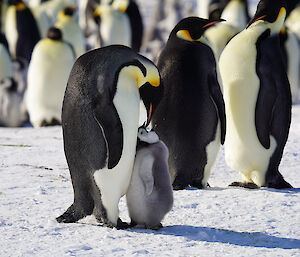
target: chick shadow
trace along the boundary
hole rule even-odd
[[[276,237],[260,232],[239,232],[230,230],[205,227],[200,227],[185,225],[175,225],[173,226],[168,226],[156,231],[152,230],[140,229],[129,229],[136,232],[148,234],[155,234],[171,236],[179,237],[183,237],[188,240],[193,241],[204,242],[217,243],[230,244],[238,246],[245,246],[267,248],[292,249],[300,249],[300,240],[296,239]]]

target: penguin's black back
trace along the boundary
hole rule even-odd
[[[143,36],[143,25],[142,18],[137,5],[133,0],[130,0],[130,2],[126,12],[129,18],[131,28],[132,36],[131,47],[134,51],[139,52],[141,47]]]
[[[41,37],[40,36],[39,30],[37,24],[33,15],[29,8],[26,7],[25,9],[18,11],[16,11],[16,22],[18,34],[18,38],[16,48],[16,56],[19,57],[26,59],[28,61],[30,61],[32,52],[34,47]]]

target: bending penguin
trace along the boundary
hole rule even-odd
[[[28,71],[28,85],[25,97],[26,107],[30,117],[30,121],[34,127],[37,127],[53,125],[59,125],[61,122],[61,112],[64,94],[69,74],[75,61],[75,54],[71,45],[63,41],[62,33],[58,28],[50,27],[47,38],[41,40],[34,49]]]
[[[74,192],[74,201],[64,214],[57,218],[57,222],[75,222],[88,215],[94,214],[98,221],[107,226],[120,228],[129,226],[119,218],[118,204],[121,197],[126,194],[129,186],[135,157],[139,116],[140,97],[144,102],[147,111],[148,123],[151,119],[151,113],[154,112],[162,94],[162,89],[160,85],[160,76],[157,68],[151,61],[142,56],[137,54],[131,49],[125,46],[114,45],[93,50],[86,53],[78,58],[70,74],[63,104],[62,123],[65,153],[71,175]]]
[[[221,55],[219,64],[223,87],[224,98],[226,110],[226,123],[225,158],[227,163],[231,168],[240,172],[244,181],[232,184],[247,187],[254,187],[291,188],[290,184],[286,182],[278,169],[281,160],[284,147],[287,141],[291,119],[291,92],[281,53],[278,34],[284,22],[286,10],[284,0],[260,0],[255,15],[248,27],[233,38],[225,48]]]
[[[189,17],[180,21],[171,32],[169,39],[158,60],[158,65],[164,86],[164,96],[156,112],[153,117],[153,127],[160,138],[167,146],[170,152],[169,162],[170,172],[173,180],[173,189],[184,189],[190,186],[199,188],[203,188],[207,187],[211,169],[216,157],[221,143],[224,144],[225,132],[225,109],[221,91],[217,78],[216,63],[212,49],[208,45],[208,41],[202,36],[206,29],[217,22],[195,17]]]
[[[165,144],[161,141],[159,139],[156,133],[152,129],[149,133],[144,126],[143,126],[138,129],[138,136],[137,149],[132,176],[129,188],[126,197],[129,214],[132,226],[138,225],[143,225],[147,228],[158,229],[162,227],[161,221],[167,213],[171,210],[173,203],[173,192],[168,167],[168,150]]]

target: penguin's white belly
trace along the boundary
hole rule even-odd
[[[120,44],[131,47],[131,32],[129,20],[127,16],[125,14],[114,11],[110,15],[106,15],[101,18],[101,22],[100,29],[102,44],[101,42],[101,47],[110,45],[115,44]]]
[[[204,176],[202,182],[203,187],[205,187],[207,186],[207,182],[211,172],[211,169],[215,161],[220,148],[220,139],[221,135],[220,128],[220,122],[218,122],[216,134],[214,140],[209,143],[206,147],[207,163],[204,168]]]
[[[123,129],[123,148],[121,158],[118,164],[112,169],[104,168],[95,172],[94,177],[96,183],[100,190],[103,204],[106,209],[109,220],[116,224],[117,224],[118,214],[118,203],[121,197],[126,194],[130,181],[132,172],[136,149],[137,134],[139,119],[139,112],[140,96],[135,82],[127,78],[120,73],[119,78],[120,83],[118,83],[116,94],[113,101],[119,115]]]
[[[257,52],[255,44],[257,37],[253,36],[253,31],[246,30],[242,32],[233,39],[224,50],[220,58],[220,71],[223,83],[224,97],[226,113],[226,125],[225,152],[225,158],[228,165],[232,168],[241,172],[245,177],[247,181],[253,182],[259,185],[263,184],[270,158],[274,151],[276,146],[276,140],[270,135],[270,141],[271,145],[269,149],[265,149],[261,144],[257,136],[255,124],[255,114],[256,104],[258,96],[260,83],[256,71],[256,60]]]

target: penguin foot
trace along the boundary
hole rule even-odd
[[[60,216],[56,218],[57,222],[60,223],[74,223],[83,218],[86,216],[83,212],[79,212],[74,206],[75,205],[71,205],[67,210],[67,211]]]
[[[197,179],[193,179],[192,184],[191,182],[191,187],[194,187],[199,189],[203,189],[211,186],[207,183],[206,186],[203,186],[202,181]]]
[[[122,229],[126,229],[130,227],[130,225],[128,223],[124,222],[119,218],[118,217],[117,224],[117,225],[113,223],[108,220],[102,220],[104,226],[106,227],[113,228]]]
[[[52,118],[50,122],[46,121],[47,120],[42,120],[41,124],[39,125],[42,127],[48,126],[52,126],[61,125],[61,124],[57,119],[53,118]]]
[[[189,187],[188,185],[178,184],[174,184],[173,182],[173,186],[172,184],[173,188],[173,190],[177,191],[178,190],[183,190]]]
[[[234,182],[229,185],[230,186],[241,187],[249,189],[259,189],[260,187],[253,183],[249,182]]]
[[[163,226],[160,222],[159,224],[158,224],[154,226],[146,226],[147,229],[156,230],[158,230],[164,227]]]

